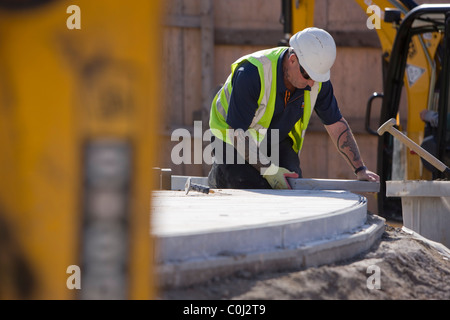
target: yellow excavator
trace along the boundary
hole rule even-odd
[[[376,129],[392,117],[397,120],[397,128],[404,132],[407,136],[448,166],[450,161],[449,106],[449,76],[450,72],[448,64],[450,31],[449,27],[450,5],[419,5],[411,0],[355,0],[368,17],[380,41],[383,77],[383,92],[376,92],[368,99],[365,117],[366,130],[371,134],[378,136]],[[385,197],[387,180],[416,180],[449,179],[448,174],[440,172],[413,152],[406,152],[403,146],[396,142],[392,136],[386,134],[378,138],[377,171],[381,179],[380,191],[377,197],[379,214],[393,220],[401,220],[401,204],[399,198],[389,198]],[[286,37],[304,28],[314,26],[314,0],[292,1],[282,1],[282,20]],[[379,126],[372,128],[371,119],[376,111],[372,111],[372,102],[376,99],[381,99],[381,110],[379,110]],[[429,110],[434,116],[435,122],[424,122],[420,115],[422,110]],[[405,95],[406,107],[406,114],[399,113],[402,94]]]

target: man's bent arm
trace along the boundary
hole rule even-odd
[[[342,117],[340,120],[333,124],[329,125],[324,125],[327,131],[336,147],[348,164],[352,167],[353,171],[358,170],[355,174],[356,174],[359,180],[379,181],[379,177],[374,173],[368,170],[365,166],[362,158],[357,144],[353,134],[346,120]]]
[[[256,169],[261,172],[261,169],[270,166],[270,160],[264,155],[260,151],[259,147],[253,140],[249,138],[248,134],[242,130],[234,130],[233,133],[233,138],[234,146],[237,151],[244,160],[250,164]],[[244,148],[239,147],[243,146]]]

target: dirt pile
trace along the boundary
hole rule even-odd
[[[238,299],[257,299],[264,300],[281,299],[285,300],[294,299],[343,299],[347,300],[360,299],[429,299],[446,300],[450,299],[450,250],[434,246],[431,242],[397,228],[386,225],[385,230],[380,242],[375,245],[371,250],[350,260],[309,269],[275,273],[253,274],[242,272],[231,277],[216,279],[204,284],[183,288],[179,288],[160,292],[159,299],[197,300]]]

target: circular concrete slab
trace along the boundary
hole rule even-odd
[[[159,257],[162,261],[177,260],[208,256],[231,251],[243,253],[271,248],[297,246],[310,241],[327,238],[349,231],[364,224],[367,214],[366,199],[359,195],[344,191],[267,190],[228,190],[216,190],[208,195],[192,192],[187,195],[181,191],[158,191],[153,194],[152,203],[153,212],[152,221],[153,229],[152,233],[160,239],[161,253]]]
[[[335,245],[352,243],[355,234],[371,227],[367,223],[367,202],[365,197],[345,191],[295,190],[250,190],[214,189],[212,193],[206,194],[191,192],[187,195],[182,191],[154,191],[152,198],[152,233],[156,239],[156,260],[167,283],[187,283],[199,280],[198,272],[202,270],[202,275],[213,274],[213,270],[232,271],[237,265],[260,263],[270,255],[269,261],[291,259],[290,254],[297,255],[296,260],[300,257],[299,250],[312,257],[311,262],[329,261],[348,254],[335,249]],[[333,253],[317,258],[318,251],[315,247],[333,249]],[[306,265],[306,260],[302,257],[302,264]],[[174,276],[177,280],[166,280]],[[239,262],[234,258],[240,256]],[[356,249],[355,254],[361,252]],[[182,281],[183,275],[186,279]]]

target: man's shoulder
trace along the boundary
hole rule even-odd
[[[324,91],[332,90],[333,86],[332,85],[331,80],[327,80],[329,81],[322,82],[321,85],[321,90],[326,90]]]
[[[259,73],[258,69],[255,65],[250,62],[246,60],[244,60],[239,64],[234,73],[233,78],[233,83],[237,79],[239,79],[239,81],[252,82],[254,81],[257,82],[259,81]]]

